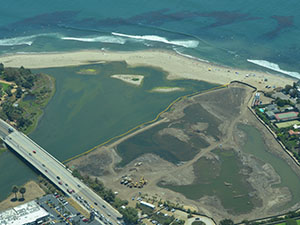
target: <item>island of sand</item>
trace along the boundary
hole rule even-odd
[[[171,92],[180,91],[184,91],[184,88],[178,87],[156,87],[152,89],[151,92],[167,93]]]
[[[141,85],[144,78],[144,76],[142,75],[138,75],[122,74],[115,74],[110,77],[121,80],[124,82],[135,85],[135,86],[139,86]]]

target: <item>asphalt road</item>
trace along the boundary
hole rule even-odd
[[[98,211],[98,214],[102,214],[113,224],[119,224],[120,220],[117,219],[123,216],[109,204],[78,179],[73,176],[70,170],[69,170],[60,162],[25,135],[15,129],[4,121],[0,119],[0,138],[21,156],[38,170],[46,177],[50,180],[60,189],[65,193],[71,196],[76,202],[89,211]],[[70,189],[74,191],[72,194],[69,193]],[[12,132],[8,132],[10,128]],[[81,197],[81,201],[78,197]]]

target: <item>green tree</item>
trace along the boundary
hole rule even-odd
[[[4,70],[4,66],[3,63],[0,63],[0,72],[1,74]]]
[[[290,89],[294,88],[290,85],[286,85],[284,89],[285,92],[288,93],[289,93]]]
[[[24,199],[24,195],[26,191],[26,188],[25,187],[21,187],[19,190],[20,194],[21,192],[22,198],[23,199]]]
[[[124,220],[125,223],[130,225],[135,224],[137,224],[138,220],[138,212],[135,208],[129,207],[124,208],[126,209],[121,209],[120,212],[123,216]]]
[[[17,198],[17,193],[19,189],[15,184],[12,188],[12,191],[15,195],[16,200]]]
[[[224,219],[220,221],[220,225],[234,225],[234,222],[230,219]]]
[[[22,90],[19,86],[16,91],[16,98],[21,98],[22,94]]]
[[[286,220],[286,225],[297,225],[297,221],[293,219],[290,219]]]

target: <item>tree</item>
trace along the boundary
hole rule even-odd
[[[123,215],[124,221],[126,224],[137,224],[138,218],[138,213],[136,209],[131,207],[126,207],[125,209],[121,209],[120,212]]]
[[[19,189],[15,184],[12,188],[12,191],[15,195],[16,200],[17,198],[17,193]]]
[[[286,85],[284,89],[285,92],[288,93],[289,93],[290,89],[294,88],[290,85]]]
[[[234,222],[230,219],[225,219],[220,221],[220,225],[234,225]]]
[[[22,195],[22,199],[24,199],[24,195],[26,191],[26,188],[25,187],[21,187],[19,190],[19,191]]]
[[[297,221],[293,219],[290,219],[286,220],[286,225],[297,225]]]
[[[1,74],[4,70],[4,66],[3,63],[0,63],[0,72]]]
[[[22,94],[22,90],[19,86],[16,91],[16,98],[21,98]]]

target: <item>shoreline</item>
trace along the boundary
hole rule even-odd
[[[164,50],[153,50],[134,51],[116,51],[94,50],[84,50],[68,52],[29,53],[9,54],[0,56],[0,62],[4,64],[7,67],[18,67],[23,66],[30,69],[47,68],[73,66],[95,64],[99,62],[124,61],[128,64],[129,67],[146,66],[159,68],[168,73],[167,79],[173,80],[178,79],[188,79],[206,81],[204,82],[219,84],[227,84],[234,80],[236,80],[251,84],[261,90],[267,90],[266,86],[271,87],[283,87],[287,84],[291,84],[298,79],[274,72],[274,73],[250,70],[245,70],[214,64],[216,63],[202,61],[181,55],[175,52]]]

